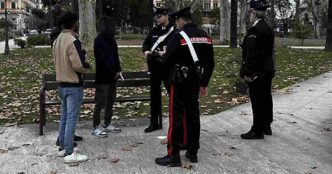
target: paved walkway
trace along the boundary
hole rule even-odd
[[[90,135],[91,127],[90,122],[80,122],[76,134],[84,136],[84,141],[78,143],[79,151],[90,156],[90,161],[71,166],[64,164],[62,158],[57,157],[57,149],[54,144],[57,136],[57,124],[46,124],[45,136],[38,136],[38,125],[28,125],[9,127],[0,127],[0,174],[15,174],[19,173],[34,174],[57,173],[72,174],[135,173],[139,174],[176,173],[199,173],[216,174],[222,173],[255,174],[259,173],[292,174],[330,174],[332,170],[332,75],[332,71],[293,86],[286,90],[281,90],[274,94],[274,111],[273,136],[266,136],[264,140],[242,140],[238,136],[249,129],[252,121],[250,104],[244,104],[221,113],[215,115],[202,117],[201,122],[201,148],[198,154],[199,162],[195,164],[189,162],[183,157],[184,168],[170,168],[158,166],[154,162],[154,158],[166,155],[166,145],[160,143],[166,134],[168,125],[167,118],[164,118],[164,129],[148,134],[142,133],[147,124],[147,120],[140,119],[135,121],[123,120],[117,122],[123,130],[120,134],[110,134],[110,138],[99,139]]]

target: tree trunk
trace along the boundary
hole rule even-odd
[[[96,4],[96,0],[79,0],[79,25],[80,35],[80,39],[84,46],[89,49],[92,49],[93,45],[93,42],[96,36],[96,23],[95,14]]]
[[[276,17],[275,8],[275,0],[271,0],[271,15],[269,21],[268,21],[272,29],[274,30],[275,26],[274,27],[275,23],[275,15]]]
[[[246,17],[248,10],[248,2],[247,4],[246,0],[240,0],[240,7],[239,22],[239,33],[242,35],[244,35],[246,31]]]
[[[71,5],[73,13],[77,15],[78,17],[79,15],[79,9],[78,4],[78,0],[72,0],[71,3]]]
[[[220,0],[220,42],[221,44],[225,44],[229,39],[230,24],[229,11],[229,4],[228,0]]]
[[[328,51],[332,51],[332,0],[329,0],[328,5],[328,20],[327,24],[326,37],[326,41],[325,50]]]
[[[299,6],[300,8],[300,0],[294,0],[296,4],[295,7],[295,11],[294,20],[299,20],[300,11]]]
[[[230,33],[231,31],[230,36],[230,48],[237,48],[237,14],[238,4],[237,0],[231,0],[231,18]]]
[[[313,16],[314,25],[315,35],[316,38],[320,39],[320,29],[321,23],[320,18],[318,12],[318,7],[316,5],[314,0],[305,0],[306,3],[311,5],[312,9],[311,11]]]

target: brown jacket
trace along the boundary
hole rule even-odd
[[[86,57],[86,52],[83,48],[80,41],[77,37],[77,34],[69,30],[63,30],[61,33],[53,43],[52,52],[55,66],[56,74],[56,80],[61,83],[76,84],[82,84],[83,82],[82,77],[82,73],[86,73],[90,69],[90,65],[86,62],[85,63]]]

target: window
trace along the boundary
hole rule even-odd
[[[210,10],[211,9],[210,4],[211,3],[208,2],[204,3],[204,7],[203,5],[204,10]]]
[[[213,8],[218,8],[218,3],[216,2],[213,3]]]
[[[14,1],[12,4],[11,2],[11,7],[12,9],[16,9],[16,3]]]
[[[159,7],[161,6],[161,3],[159,2],[157,2],[156,6]]]
[[[1,2],[1,9],[4,9],[5,8],[4,3],[5,2]]]

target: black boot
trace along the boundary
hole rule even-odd
[[[182,166],[180,156],[181,155],[171,156],[166,155],[166,156],[158,158],[155,159],[155,162],[159,165],[165,166],[174,167]]]
[[[148,127],[143,131],[147,133],[152,132],[163,128],[162,127],[161,125],[154,125],[150,124],[149,127]]]
[[[268,126],[266,126],[263,131],[264,134],[267,135],[272,135],[272,130],[270,125]]]
[[[250,130],[250,131],[244,134],[241,134],[241,138],[244,139],[264,139],[264,135],[263,133],[259,133],[252,130]]]
[[[188,150],[185,155],[185,157],[189,159],[189,161],[193,163],[197,163],[198,162],[197,153],[190,153]]]

